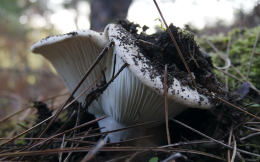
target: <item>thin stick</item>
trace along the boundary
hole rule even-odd
[[[69,102],[70,98],[74,95],[81,85],[83,83],[90,73],[94,68],[101,60],[103,58],[104,54],[106,54],[109,48],[111,48],[114,44],[114,42],[110,42],[101,52],[94,62],[87,71],[84,76],[80,81],[66,101],[64,105],[58,109],[58,111],[56,112],[54,116],[45,128],[40,134],[38,137],[41,137],[48,129],[51,125],[56,119],[62,111],[67,103]]]
[[[260,120],[260,117],[257,116],[249,112],[248,112],[242,108],[229,102],[224,99],[220,98],[222,97],[214,96],[215,97],[221,101],[221,102],[225,103],[230,106],[239,110],[250,116],[256,118],[254,119]]]
[[[184,65],[190,76],[195,87],[196,88],[198,87],[193,76],[189,67],[178,45],[176,40],[173,35],[168,25],[165,20],[159,7],[156,1],[157,0],[153,0],[155,5],[156,5],[156,7],[163,21],[165,26],[167,29],[168,34],[170,35],[171,39],[173,42],[174,46],[175,46],[180,57]]]
[[[175,119],[170,119],[176,123],[177,123],[181,125],[202,136],[215,142],[229,149],[235,150],[234,149],[234,147],[228,145],[209,136],[189,126]],[[260,157],[260,155],[258,154],[252,153],[244,150],[238,149],[236,150],[238,151],[245,154],[253,156]]]
[[[170,135],[169,130],[168,111],[168,92],[167,77],[167,73],[168,75],[167,68],[167,64],[165,65],[164,78],[164,90],[165,106],[165,117],[166,127],[167,141],[169,146],[171,143]]]
[[[248,66],[248,68],[246,78],[248,82],[250,72],[251,70],[251,66],[253,62],[255,52],[256,48],[260,35],[260,29],[256,37],[256,41],[255,41],[252,53],[251,52],[250,62]]]

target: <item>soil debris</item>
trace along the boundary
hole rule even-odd
[[[147,30],[147,26],[143,27],[144,31],[139,34],[137,32],[137,28],[140,28],[140,25],[132,23],[126,20],[121,20],[116,23],[121,25],[125,29],[134,37],[138,40],[135,42],[140,48],[140,52],[148,59],[156,71],[151,78],[160,75],[163,81],[163,76],[164,66],[168,63],[168,83],[169,85],[173,84],[173,78],[180,80],[183,86],[188,85],[194,88],[190,76],[186,70],[186,69],[167,31],[162,31],[151,35],[147,35],[144,30]],[[195,42],[193,34],[183,30],[171,24],[169,27],[175,38],[178,44],[185,59],[191,70],[196,82],[200,88],[208,92],[213,92],[223,96],[225,95],[224,90],[220,87],[223,87],[216,77],[213,71],[213,67],[211,59],[207,54],[201,52],[199,45]]]

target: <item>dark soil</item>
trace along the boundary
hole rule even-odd
[[[169,35],[168,31],[162,31],[151,35],[147,35],[144,31],[139,34],[137,32],[137,28],[140,27],[138,24],[131,23],[125,20],[121,20],[117,22],[137,39],[136,43],[140,48],[140,52],[142,52],[146,58],[150,59],[150,64],[155,68],[157,75],[160,75],[162,80],[166,63],[168,66],[168,84],[171,85],[173,80],[173,77],[179,80],[184,85],[188,85],[193,88],[192,80],[190,75],[187,71]],[[222,89],[222,84],[217,80],[216,76],[213,71],[213,67],[211,59],[207,54],[201,52],[199,47],[195,41],[193,35],[171,24],[169,27],[174,36],[181,51],[188,65],[195,77],[196,82],[198,87],[208,92],[214,92],[218,94],[224,95],[224,91]],[[147,29],[146,25],[143,29]]]

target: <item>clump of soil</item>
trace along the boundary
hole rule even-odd
[[[145,34],[145,32],[137,33],[139,25],[131,23],[125,20],[121,20],[117,22],[137,39],[137,44],[140,48],[140,52],[147,58],[150,60],[153,67],[157,67],[155,69],[157,74],[163,74],[166,64],[168,65],[168,84],[171,85],[173,80],[173,77],[181,81],[182,85],[188,85],[193,88],[192,80],[190,75],[187,71],[178,53],[176,48],[171,39],[167,31],[163,31],[150,35]],[[194,37],[190,32],[184,31],[177,27],[171,24],[169,27],[175,38],[183,56],[195,78],[198,87],[208,92],[213,92],[224,95],[224,91],[221,89],[222,85],[217,79],[213,71],[213,67],[211,59],[208,55],[200,51],[200,49],[196,42],[195,43]],[[162,75],[161,79],[163,80],[163,75]],[[143,28],[147,30],[147,27]]]

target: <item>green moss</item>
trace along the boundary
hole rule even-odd
[[[218,66],[223,66],[223,60],[222,60],[217,56],[215,52],[210,46],[207,42],[206,39],[208,40],[216,46],[218,50],[225,54],[226,54],[228,44],[230,37],[231,39],[231,43],[229,53],[229,57],[233,65],[240,70],[243,75],[246,76],[250,60],[251,55],[256,39],[257,35],[260,30],[260,26],[258,26],[258,27],[250,29],[235,29],[230,32],[226,35],[220,35],[208,37],[203,37],[200,41],[200,46],[207,52],[212,56],[214,64]],[[253,62],[251,66],[251,71],[249,76],[249,80],[259,89],[260,89],[260,53],[260,41],[258,41],[256,48]],[[232,87],[236,87],[236,83],[237,83],[234,79],[230,78],[229,79],[229,83]],[[242,79],[240,75],[235,72],[234,70],[230,69],[229,72],[230,73],[236,76],[241,79]]]

